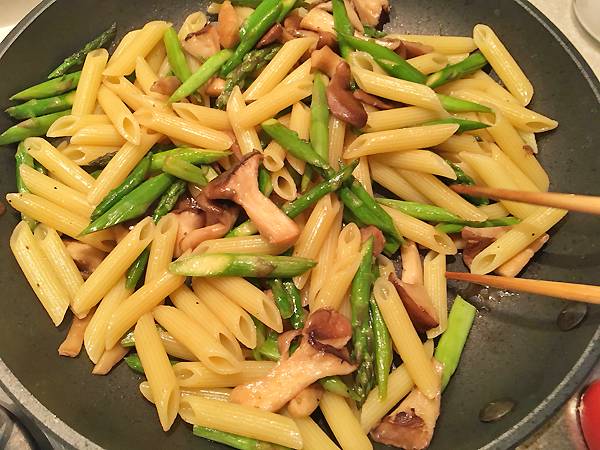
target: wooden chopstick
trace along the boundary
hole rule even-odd
[[[600,286],[587,285],[541,280],[536,280],[519,278],[485,275],[481,275],[459,272],[446,272],[446,279],[471,282],[475,284],[484,285],[497,288],[537,294],[569,300],[578,301],[594,304],[600,304]]]
[[[525,203],[552,207],[592,214],[600,215],[600,197],[565,193],[541,192],[522,191],[480,186],[472,186],[461,184],[457,184],[449,186],[457,193],[492,198],[498,200],[507,200]]]

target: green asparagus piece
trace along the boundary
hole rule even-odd
[[[131,289],[136,289],[139,281],[145,272],[146,267],[149,259],[150,249],[148,246],[138,257],[132,264],[129,268],[126,274],[126,288]]]
[[[475,185],[476,184],[474,180],[462,170],[459,166],[448,160],[446,160],[447,164],[452,168],[456,175],[456,180],[451,180],[446,183],[450,185],[455,184]],[[478,205],[485,205],[489,204],[489,199],[485,198],[469,196],[469,195],[462,196],[471,203]]]
[[[27,138],[45,135],[51,125],[60,117],[70,114],[71,110],[68,110],[54,113],[38,117],[31,118],[9,128],[0,135],[0,145],[4,145],[21,141]]]
[[[48,79],[52,79],[64,75],[72,68],[82,66],[88,53],[94,50],[105,47],[114,39],[117,29],[117,24],[113,23],[108,29],[103,32],[93,40],[88,43],[81,49],[68,57],[55,69],[48,75]]]
[[[169,269],[171,273],[181,275],[210,277],[217,276],[235,276],[265,278],[276,278],[281,277],[288,278],[300,275],[316,265],[314,261],[310,259],[297,257],[223,253],[221,254],[206,254],[184,257],[170,264]]]
[[[256,226],[248,219],[247,221],[241,224],[230,231],[225,237],[231,237],[250,236],[254,235],[258,233]]]
[[[441,94],[437,94],[444,109],[445,109],[449,112],[453,112],[457,113],[462,112],[478,112],[491,113],[494,111],[492,109],[483,105],[454,97],[449,96]]]
[[[115,156],[116,152],[111,152],[103,155],[89,162],[85,167],[89,170],[100,170],[106,167],[111,160]]]
[[[175,206],[180,196],[185,192],[187,185],[183,180],[177,180],[172,184],[162,196],[159,201],[159,202],[152,215],[153,221],[156,223],[165,215],[169,213]]]
[[[489,125],[478,121],[469,120],[460,118],[450,117],[451,118],[440,119],[426,122],[421,125],[449,124],[458,124],[459,128],[457,129],[456,133],[462,133],[468,131],[482,129],[489,127]]]
[[[177,32],[171,25],[164,33],[163,40],[167,54],[167,56],[171,69],[175,75],[182,83],[189,79],[193,75],[189,67],[183,50],[180,43]]]
[[[278,346],[278,334],[272,330],[268,330],[267,335],[263,343],[259,346],[257,348],[258,351],[263,358],[273,361],[279,361],[280,357]]]
[[[100,169],[96,170],[92,171],[94,172],[90,172],[90,174],[93,178],[97,179],[101,173],[103,171]]]
[[[327,161],[329,156],[329,109],[326,92],[325,77],[322,73],[316,73],[314,79],[311,104],[311,114],[310,141],[313,148],[317,154]]]
[[[448,318],[448,325],[439,342],[434,355],[437,360],[443,364],[442,381],[442,391],[445,389],[451,377],[456,370],[465,344],[476,314],[476,308],[457,295],[450,311]]]
[[[165,159],[162,168],[163,172],[170,174],[178,178],[195,184],[201,187],[207,186],[208,182],[205,173],[203,169],[176,157],[171,156]]]
[[[462,61],[453,65],[449,65],[442,69],[430,75],[427,79],[426,84],[433,89],[434,89],[446,83],[470,74],[484,67],[488,63],[486,58],[479,52],[475,52]]]
[[[261,322],[252,315],[252,319],[255,325],[257,338],[256,341],[257,342],[256,346],[252,351],[253,359],[258,361],[263,360],[263,358],[259,351],[259,347],[265,342],[267,335],[267,327]]]
[[[238,6],[247,7],[255,9],[259,6],[258,5],[263,1],[261,0],[232,0],[231,3],[234,6]]]
[[[271,280],[269,284],[275,303],[277,306],[283,319],[288,319],[292,316],[293,312],[293,306],[291,298],[288,295],[284,287],[282,279],[277,278],[272,280]]]
[[[139,217],[145,213],[151,204],[155,201],[170,187],[174,180],[173,176],[166,174],[161,174],[147,180],[125,196],[105,213],[92,222],[88,226],[81,234],[84,235],[110,227],[128,220],[134,219]]]
[[[380,399],[384,399],[387,395],[388,378],[391,367],[393,355],[391,338],[378,306],[372,295],[369,301],[373,332],[375,364],[375,372]]]
[[[349,20],[343,0],[333,0],[332,3],[334,23],[334,28],[340,32],[349,35],[354,35],[354,27]],[[344,39],[338,32],[338,42],[341,56],[345,59],[349,56],[353,49]]]
[[[369,301],[371,294],[371,286],[374,281],[372,275],[373,247],[373,237],[370,237],[363,245],[361,253],[361,262],[352,282],[350,300],[352,314],[351,319],[353,334],[352,338],[353,348],[353,357],[359,367],[356,372],[354,390],[360,400],[359,407],[364,402],[373,385],[374,373],[372,347],[373,337],[369,311]]]
[[[278,23],[282,22],[289,13],[296,5],[298,3],[300,3],[300,1],[294,0],[281,0],[281,4],[282,6],[281,11],[278,17],[276,22]]]
[[[97,205],[91,215],[91,221],[95,220],[106,212],[120,200],[143,182],[149,169],[152,157],[152,153],[150,151],[138,164],[124,181],[117,187],[109,192],[105,198]]]
[[[124,359],[128,367],[134,371],[140,374],[145,374],[141,361],[138,354],[137,353],[133,353],[124,357]]]
[[[300,292],[293,282],[288,280],[283,283],[284,288],[288,295],[291,300],[293,307],[293,313],[290,319],[290,323],[294,329],[301,329],[304,327],[306,315],[306,312],[302,306],[302,301]]]
[[[65,94],[58,96],[42,99],[34,99],[30,100],[25,103],[7,108],[5,112],[13,118],[17,120],[21,120],[45,115],[66,110],[72,107],[75,95],[74,90]]]
[[[172,95],[168,101],[172,103],[177,102],[192,94],[203,85],[232,57],[233,53],[230,49],[223,49],[206,60],[202,66],[185,81]]]
[[[259,189],[264,196],[269,197],[273,190],[271,178],[269,171],[260,165],[258,175],[258,181]]]
[[[200,437],[219,443],[224,444],[235,449],[244,450],[285,450],[288,448],[279,445],[253,439],[214,429],[203,427],[198,425],[194,425],[193,430],[193,435]]]
[[[396,239],[391,236],[385,236],[385,242],[383,250],[384,254],[388,256],[390,256],[397,252],[400,247],[400,241]]]
[[[304,193],[308,188],[312,180],[314,172],[312,168],[312,166],[306,166],[304,173],[302,175],[300,186],[300,193]]]
[[[373,39],[361,39],[356,37],[351,34],[345,33],[338,31],[338,35],[342,37],[345,42],[353,48],[357,50],[369,53],[382,67],[387,72],[394,77],[417,83],[425,83],[426,79],[425,75],[411,65],[403,58],[392,50],[377,44]]]
[[[194,165],[201,164],[210,164],[230,155],[232,153],[227,151],[207,150],[194,148],[182,147],[154,154],[152,158],[150,170],[154,172],[155,171],[161,170],[166,159],[170,157],[174,157]]]
[[[492,219],[481,222],[469,222],[465,221],[462,223],[439,223],[435,228],[440,231],[447,234],[456,233],[461,232],[464,227],[482,228],[504,226],[511,226],[516,224],[520,222],[519,218],[513,217],[506,217],[504,218]]]
[[[387,34],[387,33],[383,31],[378,30],[375,28],[370,26],[364,25],[363,26],[364,32],[363,32],[365,36],[372,38],[382,38],[388,35]]]
[[[17,150],[15,154],[16,172],[16,184],[18,192],[23,193],[29,192],[29,190],[23,181],[20,174],[20,168],[23,164],[33,168],[35,167],[34,160],[29,154],[25,146],[23,141],[19,143]],[[28,223],[29,227],[33,230],[37,224],[35,220],[21,213],[21,218]]]
[[[319,382],[323,388],[329,392],[336,394],[343,397],[356,399],[356,397],[353,393],[339,376],[331,376],[320,379]]]
[[[464,220],[441,207],[413,202],[392,199],[380,198],[376,198],[377,202],[395,209],[403,213],[421,220],[431,222],[464,223]]]
[[[15,100],[24,101],[34,99],[39,99],[53,97],[67,92],[73,90],[77,87],[80,77],[81,71],[61,76],[60,78],[55,78],[28,88],[10,97],[10,100]]]

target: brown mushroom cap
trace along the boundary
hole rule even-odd
[[[339,119],[350,124],[356,128],[362,128],[366,125],[368,117],[366,112],[361,102],[354,97],[350,88],[351,73],[350,68],[346,61],[339,62],[327,88],[327,98],[329,107],[332,114]]]
[[[369,94],[364,91],[360,89],[353,90],[353,96],[358,100],[365,104],[370,105],[381,110],[387,110],[392,109],[398,107],[398,105],[390,102],[379,97]]]
[[[160,78],[155,82],[154,82],[150,89],[150,91],[158,93],[164,95],[170,96],[178,89],[181,84],[180,80],[175,76],[168,76]]]
[[[198,31],[187,35],[182,43],[182,46],[186,52],[195,57],[202,60],[206,59],[215,54],[220,50],[220,40],[216,25],[212,24],[205,25],[205,27]]]
[[[258,42],[255,47],[258,49],[265,47],[271,44],[280,40],[283,34],[284,30],[283,25],[277,23],[271,27],[262,37]]]
[[[397,278],[397,276],[392,272],[389,276],[389,281],[393,284],[397,291],[416,330],[420,332],[424,332],[439,325],[437,314],[432,304],[428,294],[423,285],[406,283]]]
[[[364,242],[371,236],[373,236],[373,256],[378,256],[382,252],[385,245],[385,238],[382,232],[376,227],[372,225],[368,226],[360,229],[362,242]]]
[[[87,244],[71,239],[64,238],[63,241],[67,251],[75,263],[85,281],[90,276],[103,260],[107,254]]]
[[[329,46],[325,46],[320,49],[313,51],[311,54],[311,68],[320,71],[324,73],[331,79],[335,74],[337,66],[344,61],[341,57],[334,52]]]

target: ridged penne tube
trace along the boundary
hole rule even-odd
[[[139,82],[145,94],[149,95],[153,94],[151,89],[155,82],[158,81],[158,76],[156,73],[148,63],[143,57],[137,57],[136,62],[135,69],[136,81]]]
[[[26,278],[42,305],[47,312],[55,326],[59,325],[62,321],[69,304],[69,294],[57,276],[53,267],[42,251],[38,242],[33,235],[27,223],[23,221],[16,226],[10,238],[10,248]]]
[[[343,155],[345,137],[346,127],[346,123],[332,115],[330,115],[329,122],[329,163],[335,170],[339,170],[339,164],[342,159],[342,153]]]
[[[280,314],[273,300],[271,299],[259,289],[243,278],[239,277],[215,277],[206,281],[235,303],[266,325],[279,333],[283,332],[283,326]]]
[[[303,450],[339,450],[339,448],[329,437],[317,423],[310,417],[306,417],[304,418],[293,418],[293,419],[301,434],[303,442]]]
[[[290,70],[307,50],[316,43],[315,39],[311,37],[293,39],[285,43],[275,56],[246,90],[244,93],[244,99],[246,102],[256,100],[265,95],[271,91],[283,80]]]
[[[284,200],[289,201],[295,200],[298,194],[296,185],[294,181],[287,168],[284,167],[275,172],[271,173],[271,181],[274,193]]]
[[[307,222],[294,246],[293,256],[303,257],[312,259],[316,259],[329,233],[337,215],[340,210],[340,204],[338,200],[330,194],[322,198],[316,203],[314,208],[309,217]],[[305,285],[310,275],[311,270],[301,275],[294,277],[294,282],[298,289],[302,289]]]
[[[434,150],[441,152],[450,153],[459,153],[465,151],[476,153],[486,153],[482,149],[474,136],[469,135],[465,134],[455,135],[450,137],[445,141],[435,146]]]
[[[105,86],[101,86],[98,92],[98,102],[115,127],[118,132],[125,140],[139,146],[141,136],[140,127],[138,122],[131,112],[119,97],[113,92]]]
[[[139,29],[134,29],[124,35],[113,52],[112,55],[113,58],[118,58],[131,43],[136,36],[138,35],[141,30]]]
[[[279,88],[288,87],[300,81],[310,77],[311,69],[311,60],[309,59],[303,63],[295,69],[288,75],[277,85],[275,89]]]
[[[353,141],[344,152],[344,158],[349,159],[356,158],[360,156],[410,150],[417,148],[425,148],[435,146],[445,141],[457,131],[459,125],[453,124],[438,124],[434,125],[430,125],[383,131],[362,134]]]
[[[388,278],[391,273],[396,273],[396,269],[393,262],[388,258],[381,254],[376,257],[376,261],[380,272],[380,277]]]
[[[170,334],[165,330],[159,327],[157,327],[158,332],[166,352],[170,355],[182,360],[187,361],[197,361],[197,357],[194,356],[185,346],[180,343]]]
[[[435,205],[442,207],[464,219],[464,220],[480,222],[488,219],[475,206],[468,202],[449,188],[433,175],[405,170],[399,170],[400,175],[430,200]]]
[[[159,70],[162,63],[166,56],[166,50],[165,46],[163,42],[159,42],[148,54],[145,59],[149,66],[155,74],[158,74],[158,70]]]
[[[110,290],[101,301],[93,315],[91,320],[86,328],[84,335],[84,345],[89,358],[96,365],[105,350],[105,337],[108,322],[112,314],[119,304],[126,298],[132,294],[132,290],[127,288],[125,284],[125,278],[123,276]]]
[[[297,133],[299,138],[305,140],[309,140],[310,130],[311,113],[309,108],[301,102],[293,104],[288,127]],[[293,169],[300,174],[304,174],[306,163],[305,161],[288,153],[286,158]]]
[[[163,112],[173,114],[173,113],[164,101],[160,100],[153,96],[146,95],[136,86],[124,77],[105,77],[102,84],[107,87],[112,91],[128,106],[135,111],[144,108],[154,108],[162,111]]]
[[[282,253],[289,247],[288,245],[274,244],[269,243],[266,239],[259,235],[252,236],[242,236],[208,240],[203,242],[197,246],[194,252],[199,254],[208,253],[232,253],[253,254],[278,255]]]
[[[487,205],[483,205],[478,207],[479,210],[485,214],[488,218],[490,220],[501,218],[508,216],[509,214],[508,210],[504,207],[502,203],[498,202],[496,203],[491,203]]]
[[[53,146],[43,138],[29,138],[25,140],[24,144],[29,154],[37,161],[53,174],[53,176],[66,185],[82,193],[87,193],[91,188],[94,182],[94,178],[69,159],[63,155]]]
[[[328,424],[340,445],[343,450],[371,450],[373,447],[367,435],[363,430],[356,416],[344,398],[329,392],[325,392],[322,397],[319,406]]]
[[[88,114],[80,116],[70,115],[61,117],[58,119],[51,125],[46,134],[49,137],[61,137],[72,136],[79,130],[88,126],[98,125],[102,124],[105,125],[111,123],[109,118],[104,114]]]
[[[369,53],[360,51],[353,51],[348,57],[347,62],[352,66],[357,66],[364,69],[380,74],[386,74],[386,72],[376,63],[374,59]]]
[[[106,76],[124,76],[129,75],[135,70],[136,59],[138,56],[145,57],[156,45],[162,38],[165,30],[170,24],[164,21],[154,21],[146,24],[130,41],[127,46],[124,46],[120,52],[113,55],[108,62],[107,66],[103,73]]]
[[[204,328],[193,319],[188,316],[182,311],[176,308],[167,306],[157,306],[152,313],[156,321],[194,354],[206,367],[215,372],[221,374],[225,374],[238,373],[241,369],[241,361],[218,341]]]
[[[379,131],[383,131],[414,126],[419,125],[425,122],[437,119],[440,116],[434,111],[414,106],[396,108],[387,110],[375,111],[368,114],[367,124],[364,129],[368,133]]]
[[[237,119],[239,126],[243,128],[249,128],[255,126],[268,119],[274,117],[277,113],[307,97],[312,94],[312,87],[313,75],[309,76],[293,84],[283,86],[279,86],[246,107],[245,114]]]
[[[168,269],[168,266],[172,260],[179,226],[179,222],[173,214],[167,214],[160,219],[156,226],[153,239],[150,248],[150,252],[145,277],[145,282],[147,283]]]
[[[519,190],[528,191],[540,191],[540,189],[508,156],[505,152],[504,152],[495,144],[488,144],[491,150],[491,155],[492,159],[500,164],[507,171]]]
[[[469,76],[468,79],[476,80],[481,83],[479,89],[483,90],[489,94],[502,100],[508,103],[520,104],[518,100],[509,92],[503,87],[499,84],[488,74],[482,70],[479,70]]]
[[[360,420],[362,428],[365,433],[369,432],[374,426],[378,424],[383,417],[403,398],[410,392],[414,385],[413,381],[408,373],[404,364],[403,364],[391,371],[388,380],[388,388],[387,395],[381,400],[378,387],[373,388],[369,393],[366,400],[363,405],[360,414]],[[427,357],[431,358],[433,351],[433,340],[428,340],[423,346],[425,352]]]
[[[274,140],[272,140],[265,148],[263,152],[263,165],[268,171],[272,172],[276,172],[284,167],[286,152],[281,146],[281,145]]]
[[[76,215],[69,210],[34,194],[28,193],[19,193],[17,194],[7,194],[6,198],[8,203],[14,208],[23,214],[56,230],[67,235],[72,238],[91,245],[100,250],[107,252],[111,250],[113,246],[113,233],[109,230],[104,230],[86,235],[82,236],[80,234],[87,226],[89,222],[86,218]]]
[[[193,424],[201,426],[277,444],[295,449],[301,449],[303,444],[299,430],[292,419],[281,415],[259,409],[228,402],[223,402],[216,400],[211,400],[195,396],[186,396],[181,403],[187,403],[193,411]]]
[[[448,56],[441,53],[432,52],[422,55],[408,59],[407,61],[410,65],[414,67],[422,73],[426,75],[436,72],[446,67],[449,63]]]
[[[85,316],[89,310],[99,302],[126,272],[130,266],[153,239],[155,228],[151,218],[147,217],[136,225],[117,245],[106,257],[89,277],[77,294],[73,302],[72,309],[75,314],[80,318]]]
[[[109,55],[106,49],[102,48],[90,51],[87,55],[82,70],[79,82],[76,91],[71,114],[75,116],[80,116],[93,113],[95,107],[99,87],[101,86],[102,73],[105,69]]]
[[[232,129],[227,112],[217,109],[190,103],[183,103],[179,102],[171,105],[176,114],[182,118],[192,121],[197,121],[210,128],[223,131]]]
[[[371,175],[373,180],[399,197],[400,199],[422,203],[429,204],[431,203],[428,198],[423,195],[402,177],[397,170],[387,165],[380,163],[378,158],[372,158],[370,161],[370,165]]]
[[[229,401],[231,389],[227,388],[199,389],[192,388],[188,389],[180,389],[180,397],[190,396],[198,396],[214,400],[223,401]],[[147,381],[140,383],[139,388],[142,395],[150,402],[154,403],[154,399],[150,387],[149,383]]]
[[[360,88],[370,94],[411,105],[421,107],[438,113],[438,117],[445,117],[449,115],[443,108],[435,92],[430,88],[425,85],[404,80],[366,70],[357,66],[353,66],[352,71],[353,77]]]
[[[526,106],[532,100],[534,89],[531,83],[515,60],[491,28],[487,25],[479,24],[474,27],[473,34],[473,38],[475,43],[509,91],[519,101],[522,106]]]
[[[123,145],[109,162],[105,168],[94,182],[93,186],[87,197],[88,201],[93,205],[97,205],[110,191],[120,185],[138,163],[147,153],[153,145],[157,142],[161,135],[147,130],[142,130],[141,143],[138,145],[127,143]]]
[[[226,150],[230,148],[232,144],[232,139],[226,134],[221,131],[214,130],[204,126],[196,122],[170,115],[161,111],[152,110],[143,108],[136,111],[134,117],[138,120],[140,124],[150,129],[164,134],[172,138],[203,148],[218,150]]]
[[[206,279],[195,277],[192,281],[192,286],[195,293],[220,320],[235,337],[245,346],[252,349],[256,347],[257,341],[256,327],[249,314],[245,312],[242,308],[232,301],[218,290],[209,284]]]
[[[152,393],[152,397],[154,401],[163,430],[169,430],[175,419],[179,410],[180,393],[175,375],[157,332],[155,324],[151,314],[146,312],[137,322],[134,333],[136,344],[136,348]]]
[[[241,153],[244,155],[256,150],[263,152],[262,151],[262,146],[256,130],[253,126],[244,127],[239,124],[239,119],[248,114],[244,99],[238,86],[236,86],[231,93],[227,105],[227,114],[240,149]]]
[[[440,254],[430,250],[425,257],[423,263],[423,279],[425,288],[437,313],[438,319],[438,326],[427,331],[427,335],[430,340],[442,334],[446,330],[448,317],[447,304],[447,285],[445,276],[446,268],[446,255]]]
[[[497,113],[493,119],[490,115],[486,115],[485,120],[491,123],[491,126],[487,129],[498,145],[502,150],[535,184],[541,191],[547,191],[549,186],[549,178],[546,172],[532,152],[528,151],[525,146],[525,143],[517,131],[502,114]]]
[[[396,168],[436,175],[455,180],[456,176],[453,170],[443,158],[433,152],[424,150],[408,150],[410,151],[392,153],[374,158],[383,164],[386,164]]]
[[[47,176],[26,165],[21,165],[19,171],[22,181],[30,192],[69,210],[78,215],[85,218],[91,215],[93,208],[87,201],[86,197],[80,192],[67,186],[61,182]]]
[[[471,37],[453,36],[427,35],[412,35],[392,34],[387,36],[391,39],[398,39],[422,43],[433,47],[436,52],[447,54],[469,53],[475,50],[477,46]]]
[[[471,265],[471,272],[475,274],[486,274],[491,272],[522,251],[561,220],[567,213],[567,211],[553,208],[539,208],[535,213],[527,217],[521,222],[515,225],[507,232],[486,248],[475,257]]]
[[[240,361],[244,359],[239,343],[233,335],[218,318],[194,293],[191,289],[184,285],[175,291],[170,296],[171,300],[175,307],[182,311],[206,330],[214,339],[217,342],[227,349],[230,353],[236,356]]]
[[[71,301],[84,283],[82,276],[60,237],[56,231],[44,224],[39,224],[34,231],[34,237],[38,240],[40,247],[48,261],[52,262],[53,268],[58,278],[69,294]]]
[[[111,124],[97,124],[87,126],[80,129],[71,137],[70,144],[75,145],[100,146],[121,146],[126,140],[120,135],[115,127]]]
[[[353,172],[353,175],[370,195],[373,196],[373,191],[370,172],[369,165],[369,161],[367,156],[363,156],[359,158],[359,163]]]
[[[407,215],[401,212],[383,205],[384,209],[392,218],[396,227],[403,236],[439,253],[450,255],[456,254],[457,250],[455,245],[450,237],[446,234],[439,231],[429,224],[420,220]]]
[[[121,302],[110,318],[107,327],[105,348],[112,348],[122,337],[137,321],[144,314],[149,312],[185,282],[185,277],[174,275],[166,271],[159,277],[144,285],[125,300]]]
[[[439,394],[439,384],[431,360],[424,351],[421,341],[393,284],[386,279],[380,278],[374,283],[373,294],[380,309],[395,347],[401,357],[408,372],[416,385],[427,398],[433,398]]]

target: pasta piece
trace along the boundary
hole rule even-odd
[[[135,72],[136,78],[136,82],[139,82],[145,94],[149,95],[154,94],[158,95],[160,94],[153,93],[151,89],[154,83],[158,81],[158,76],[146,60],[142,57],[138,57],[136,60]]]
[[[244,127],[239,124],[239,119],[248,114],[241,92],[237,85],[233,90],[229,98],[227,105],[227,114],[242,154],[245,155],[257,150],[262,152],[262,146],[256,130],[253,126]]]
[[[289,87],[300,81],[310,77],[311,69],[311,60],[309,59],[303,63],[295,69],[280,82],[275,89]]]
[[[446,268],[446,255],[439,254],[430,250],[425,257],[423,263],[423,284],[434,307],[437,313],[438,321],[438,326],[427,331],[427,338],[432,339],[440,335],[446,330],[448,317],[447,306],[447,285],[445,276]]]
[[[10,247],[15,258],[27,280],[44,308],[47,312],[56,327],[60,325],[69,306],[69,294],[57,276],[53,267],[47,259],[26,222],[22,221],[15,228],[10,238]]]
[[[380,273],[380,277],[388,278],[390,274],[396,274],[396,269],[393,262],[386,256],[379,254],[376,259]]]
[[[432,152],[424,150],[411,150],[403,152],[397,152],[376,157],[375,160],[396,168],[436,175],[455,180],[456,174],[446,161],[438,155]]]
[[[137,351],[149,384],[163,430],[168,432],[178,414],[180,395],[178,385],[168,357],[163,347],[151,314],[145,313],[137,322],[134,333]]]
[[[109,118],[103,114],[90,114],[81,116],[69,115],[61,117],[54,122],[47,131],[46,136],[51,137],[61,137],[72,136],[79,130],[88,126],[99,125],[107,125],[111,123]]]
[[[197,361],[197,357],[196,357],[183,345],[179,342],[170,334],[165,330],[159,327],[158,328],[159,336],[167,354],[168,354],[182,360],[187,361]]]
[[[264,150],[263,155],[263,165],[268,171],[272,172],[276,172],[284,167],[286,151],[282,146],[273,139],[267,146]]]
[[[108,87],[112,91],[128,106],[134,111],[145,108],[157,109],[166,114],[174,115],[173,111],[170,109],[164,101],[159,99],[154,96],[145,95],[140,89],[124,77],[105,77],[103,81],[104,86]]]
[[[359,163],[353,172],[353,176],[357,179],[368,193],[372,196],[373,192],[370,173],[369,166],[369,159],[365,156],[359,157]]]
[[[267,375],[277,364],[271,361],[242,361],[240,372],[232,374],[219,374],[209,369],[200,362],[183,362],[175,364],[174,369],[179,385],[184,389],[234,387],[238,385],[253,382]]]
[[[103,353],[98,362],[94,367],[91,374],[98,375],[107,375],[112,369],[116,365],[121,362],[124,357],[128,352],[128,349],[125,348],[118,344]]]
[[[125,140],[119,133],[115,127],[111,124],[99,124],[97,125],[92,125],[79,129],[71,138],[70,143],[74,145],[91,146],[120,146],[124,144]]]
[[[79,82],[76,91],[71,113],[74,116],[82,116],[88,114],[92,114],[95,108],[98,91],[101,84],[102,73],[105,69],[109,55],[106,49],[101,48],[92,51],[87,54],[82,70]]]
[[[445,68],[448,64],[452,64],[449,60],[448,56],[441,53],[432,52],[419,56],[408,59],[407,61],[410,65],[414,67],[422,73],[426,75],[436,72]]]
[[[86,281],[73,300],[72,309],[75,314],[79,317],[85,317],[88,311],[100,301],[125,273],[131,265],[152,240],[155,228],[151,218],[149,217],[141,221],[121,240],[112,252],[111,251]]]
[[[432,203],[428,199],[403,178],[396,169],[380,163],[380,159],[373,158],[370,162],[371,173],[373,180],[399,197],[404,200],[428,204]]]
[[[193,252],[197,254],[210,253],[232,253],[253,254],[278,255],[284,252],[288,247],[288,245],[273,244],[269,243],[266,239],[259,235],[253,236],[242,236],[208,240],[201,243]]]
[[[466,52],[462,53],[447,55],[448,60],[448,64],[453,65],[463,61],[464,60],[468,57],[469,57],[470,53]]]
[[[463,134],[461,135],[456,135],[452,136],[445,141],[435,146],[435,150],[442,152],[451,153],[459,153],[464,151],[468,152],[477,153],[486,153],[481,147],[474,136]]]
[[[302,418],[293,418],[293,419],[301,434],[303,443],[303,450],[339,450],[339,448],[315,421],[309,417]]]
[[[284,167],[275,172],[271,173],[271,181],[274,193],[284,200],[289,201],[295,200],[298,194],[296,184],[293,179],[286,167]]]
[[[505,169],[506,169],[512,179],[517,186],[519,190],[528,191],[539,192],[540,190],[532,180],[524,174],[522,170],[495,144],[488,144],[491,150],[491,157],[497,162]]]
[[[187,16],[182,25],[178,33],[179,40],[183,40],[191,33],[197,32],[204,28],[207,23],[206,15],[202,12],[198,11],[191,14]]]
[[[171,106],[178,116],[184,119],[192,121],[197,121],[210,128],[223,131],[231,130],[232,128],[227,112],[214,108],[188,103],[173,103]]]
[[[372,112],[368,114],[367,124],[363,130],[368,133],[391,130],[419,125],[425,122],[435,120],[439,117],[438,113],[434,111],[414,106],[403,107]]]
[[[157,277],[167,269],[172,260],[179,227],[179,222],[173,214],[167,214],[161,218],[157,224],[152,242],[150,248],[150,252],[145,277],[145,282],[148,283]]]
[[[490,76],[486,72],[479,70],[469,76],[469,79],[477,80],[481,83],[480,85],[480,89],[497,98],[508,103],[519,104],[519,101],[509,92],[503,87],[499,84]]]
[[[366,434],[363,430],[356,416],[346,402],[344,398],[329,392],[325,392],[320,402],[320,408],[328,424],[340,445],[343,450],[369,450],[373,448],[372,444]]]
[[[117,95],[105,86],[102,86],[98,92],[98,102],[115,127],[119,134],[127,141],[135,145],[140,145],[141,133],[139,124],[131,112]]]
[[[180,397],[190,396],[198,396],[214,400],[223,401],[229,401],[231,389],[225,388],[201,389],[180,389]],[[140,383],[139,389],[143,396],[149,401],[154,403],[154,399],[148,381]]]
[[[80,166],[86,166],[103,157],[107,157],[117,152],[120,147],[100,146],[89,146],[69,145],[60,152],[65,156],[71,160],[76,164]]]
[[[491,203],[487,205],[483,205],[478,207],[479,210],[488,217],[488,220],[498,219],[499,218],[503,218],[509,215],[508,210],[504,207],[502,203],[498,202],[496,203]]]
[[[330,115],[329,122],[329,163],[335,170],[339,170],[339,163],[342,159],[346,129],[346,123],[332,115]]]
[[[58,353],[60,356],[75,357],[79,355],[82,345],[83,345],[84,333],[94,313],[92,313],[82,320],[74,316],[65,339],[58,348]]]
[[[436,52],[447,54],[466,53],[470,53],[476,49],[477,47],[474,41],[471,37],[453,36],[425,35],[413,35],[391,34],[387,36],[390,39],[399,39],[414,42],[419,42],[433,47]]]
[[[290,115],[289,128],[297,133],[299,138],[305,140],[309,140],[311,115],[310,109],[301,102],[299,102],[294,104]],[[287,159],[293,169],[300,174],[304,174],[306,164],[304,160],[298,158],[290,154],[287,154]]]
[[[150,69],[157,75],[161,65],[166,56],[166,50],[165,46],[163,42],[159,42],[148,54],[145,59]]]
[[[357,51],[353,51],[348,57],[348,62],[351,67],[355,65],[364,69],[380,74],[387,74],[375,61],[373,57],[369,53],[365,52]]]

